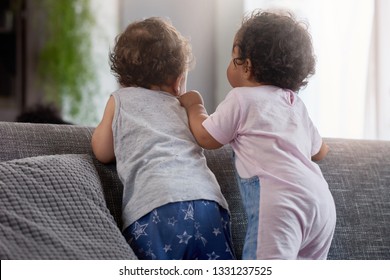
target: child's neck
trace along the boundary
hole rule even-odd
[[[267,85],[263,83],[261,83],[256,81],[251,79],[252,80],[246,80],[242,83],[241,87],[256,87],[264,85]]]
[[[150,88],[151,90],[162,91],[170,94],[174,96],[177,96],[177,94],[173,89],[171,86],[163,85],[158,86],[156,85],[152,85]]]

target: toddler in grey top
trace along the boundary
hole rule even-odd
[[[228,206],[214,175],[208,168],[202,149],[196,142],[189,129],[187,115],[177,98],[186,91],[186,75],[192,60],[191,48],[187,40],[166,20],[159,18],[149,18],[131,23],[124,32],[117,37],[116,44],[110,56],[111,68],[122,87],[110,96],[102,120],[93,133],[92,140],[93,152],[99,161],[106,163],[116,160],[118,174],[124,186],[122,209],[123,233],[131,247],[140,259],[233,259]]]

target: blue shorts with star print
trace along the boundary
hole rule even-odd
[[[206,200],[189,201],[170,203],[155,209],[125,229],[123,233],[127,241],[139,259],[173,260],[188,259],[210,260],[221,259],[235,259],[232,243],[230,225],[230,218],[229,213],[215,202]]]

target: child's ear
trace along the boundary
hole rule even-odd
[[[246,59],[243,65],[244,76],[248,79],[250,79],[252,76],[252,65],[250,59]]]
[[[252,65],[250,59],[246,59],[243,65],[244,72],[247,73],[251,71]]]
[[[185,72],[176,79],[173,84],[173,90],[177,96],[179,96],[186,92],[186,86],[187,72]]]

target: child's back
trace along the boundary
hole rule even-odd
[[[171,202],[199,199],[206,199],[215,201],[228,210],[228,205],[221,192],[215,177],[208,167],[201,147],[197,145],[189,129],[185,109],[181,107],[177,98],[167,93],[140,88],[128,87],[119,90],[114,93],[116,108],[113,123],[113,133],[117,168],[121,180],[125,185],[123,202],[124,214],[124,229],[145,214],[150,212],[155,208]]]
[[[105,162],[116,160],[118,174],[123,184],[122,218],[124,226],[123,233],[129,244],[140,259],[233,259],[234,255],[232,247],[228,206],[214,175],[208,168],[202,149],[198,146],[189,129],[187,117],[177,98],[186,89],[186,75],[191,58],[191,51],[188,41],[168,22],[159,18],[151,18],[131,23],[117,39],[114,50],[110,55],[111,67],[122,87],[111,95],[106,107],[102,120],[94,132],[92,139],[93,152],[100,161]]]

